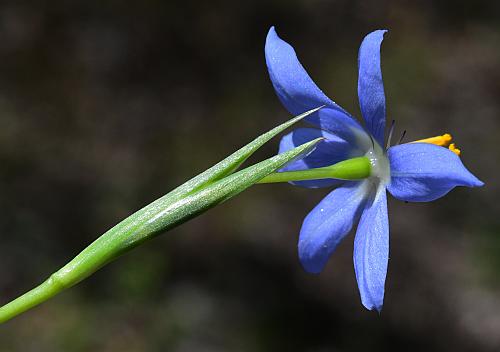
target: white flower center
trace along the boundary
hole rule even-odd
[[[374,147],[370,148],[364,155],[370,160],[372,167],[372,172],[370,178],[373,181],[384,186],[386,186],[390,181],[390,164],[386,154],[383,148],[381,148],[377,142],[374,142]]]
[[[382,186],[384,187],[389,184],[391,175],[390,170],[390,164],[387,155],[382,147],[366,133],[363,131],[355,131],[356,141],[358,148],[358,152],[363,154],[370,160],[372,168],[371,176],[367,179],[368,183],[376,187]]]

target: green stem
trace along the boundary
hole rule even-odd
[[[270,174],[259,181],[260,184],[310,180],[323,179],[359,180],[369,177],[371,173],[371,165],[370,160],[366,157],[359,157],[350,159],[325,167],[298,171],[278,172]]]
[[[19,297],[13,301],[0,308],[0,323],[7,321],[29,309],[45,301],[54,296],[62,290],[57,280],[53,275],[51,277],[38,286]]]

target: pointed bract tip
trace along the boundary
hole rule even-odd
[[[324,107],[325,105],[318,107],[304,112],[299,115],[298,115],[291,120],[296,120],[297,122],[314,113],[318,111]]]
[[[308,115],[318,111],[327,106],[325,105],[321,105],[321,106],[314,108],[304,113],[304,114],[308,114]]]

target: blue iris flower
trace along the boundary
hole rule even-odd
[[[287,166],[283,171],[302,170],[327,166],[353,157],[368,156],[372,165],[371,177],[361,181],[345,181],[329,179],[293,182],[298,185],[312,188],[336,186],[306,217],[301,228],[298,246],[300,260],[306,271],[319,274],[340,242],[359,220],[354,243],[354,267],[362,303],[368,309],[382,310],[389,251],[389,230],[386,189],[396,198],[405,201],[420,202],[431,201],[443,196],[456,186],[478,187],[484,184],[464,167],[453,144],[445,148],[452,136],[446,135],[383,149],[386,120],[385,98],[380,61],[380,47],[386,30],[376,30],[365,37],[359,50],[358,96],[365,127],[361,126],[351,115],[324,94],[315,84],[298,60],[293,48],[279,37],[272,26],[266,39],[265,54],[270,77],[278,97],[291,114],[296,115],[319,106],[325,107],[305,119],[317,128],[299,128],[281,139],[279,153],[284,152],[313,139],[323,136],[325,139],[312,154]]]

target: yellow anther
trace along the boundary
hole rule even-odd
[[[452,140],[452,136],[447,133],[442,135],[414,141],[416,143],[429,143],[434,144],[440,146],[446,147],[451,144],[450,143]],[[450,150],[455,150],[453,149],[452,149],[450,146]]]
[[[455,143],[451,143],[453,137],[449,134],[447,133],[440,136],[437,136],[419,140],[412,142],[413,143],[427,143],[434,144],[439,146],[448,147],[449,150],[453,152],[457,155],[460,156],[461,152],[460,149],[456,148]]]
[[[448,149],[455,153],[456,155],[460,156],[461,152],[460,149],[456,148],[454,143],[453,143],[449,145]]]

